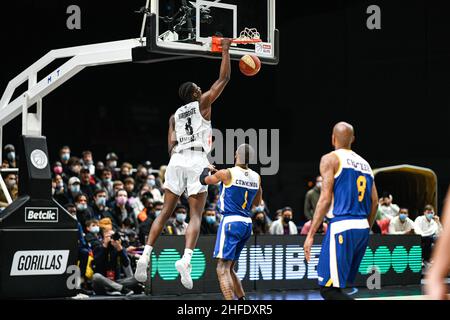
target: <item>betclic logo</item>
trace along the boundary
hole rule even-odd
[[[25,210],[25,222],[33,223],[37,222],[38,223],[44,222],[45,223],[57,223],[58,221],[58,208],[48,208],[30,207],[26,207]]]

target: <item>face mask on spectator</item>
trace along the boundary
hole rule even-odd
[[[206,222],[209,224],[213,224],[217,221],[216,220],[215,216],[206,216],[205,219],[206,217]]]
[[[80,204],[77,204],[77,210],[79,211],[83,211],[87,210],[87,204],[82,203],[78,203]]]
[[[186,219],[186,214],[184,213],[177,213],[176,216],[176,220],[180,223],[184,223]]]
[[[156,210],[155,213],[155,217],[157,217],[161,214],[161,210]]]
[[[263,217],[257,217],[255,220],[256,223],[259,224],[263,224],[265,220],[265,218]]]
[[[7,179],[6,181],[6,185],[9,187],[13,187],[16,183],[16,180],[14,179]]]
[[[427,216],[428,219],[431,220],[433,219],[434,215],[434,213],[428,213]]]
[[[317,188],[321,189],[322,185],[322,182],[317,182],[316,185]]]
[[[100,207],[101,206],[105,206],[106,204],[106,198],[104,197],[99,197],[97,198],[96,199],[96,205]]]
[[[407,216],[406,214],[402,213],[400,213],[399,216],[400,221],[404,222],[406,220]]]
[[[76,193],[80,192],[80,185],[76,184],[70,186],[70,190],[74,193]]]
[[[148,178],[147,183],[150,187],[154,187],[156,184],[155,180],[153,179],[149,179]]]
[[[64,153],[61,155],[61,159],[64,161],[68,161],[70,158],[70,153]]]
[[[63,172],[63,168],[60,166],[55,166],[53,169],[54,173],[59,175],[60,174]]]
[[[289,223],[291,220],[291,218],[289,217],[283,217],[283,221],[286,223]]]
[[[15,152],[9,152],[7,155],[7,157],[9,161],[14,161],[15,159]]]
[[[117,161],[111,161],[109,164],[109,165],[111,168],[115,168],[117,165]]]
[[[61,182],[57,184],[57,187],[61,189],[62,188],[64,187],[64,184],[62,180]]]
[[[100,229],[100,227],[98,226],[94,226],[90,228],[91,232],[92,233],[96,234],[99,233]]]
[[[126,201],[127,203],[127,198],[124,196],[121,196],[117,197],[116,201],[118,205],[122,206],[125,205]]]

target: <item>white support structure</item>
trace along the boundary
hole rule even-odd
[[[7,201],[8,205],[12,203],[13,201],[9,192],[2,176],[1,174],[0,177],[0,186],[3,191],[4,194]]]
[[[0,101],[0,164],[2,161],[2,139],[3,127],[9,122],[22,113],[22,135],[42,136],[42,99],[47,95],[86,67],[93,66],[128,62],[132,62],[132,48],[140,46],[145,46],[145,37],[143,42],[142,39],[133,39],[88,45],[52,50],[9,82],[7,87]],[[71,58],[41,80],[39,82],[37,78],[38,73],[54,61],[63,58]],[[27,81],[28,83],[28,90],[12,101],[11,100],[16,89]],[[0,187],[3,191],[9,204],[12,203],[12,199],[1,175],[0,176]],[[37,109],[36,113],[29,113],[28,108],[37,103]]]
[[[2,131],[4,126],[13,119],[22,113],[23,134],[34,135],[41,135],[42,129],[42,99],[47,95],[86,67],[93,66],[128,62],[132,62],[132,49],[142,45],[138,38],[126,40],[102,43],[52,50],[9,82],[7,87],[0,101],[0,144],[2,140]],[[37,74],[55,60],[63,58],[71,58],[38,82]],[[28,90],[12,101],[10,101],[16,89],[28,80]],[[32,114],[28,113],[28,108],[37,103],[37,114]],[[2,158],[1,149],[0,149],[0,162]]]

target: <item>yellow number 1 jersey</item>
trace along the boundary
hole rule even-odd
[[[219,210],[224,216],[231,215],[237,215],[245,217],[250,217],[253,201],[260,187],[260,175],[250,169],[246,169],[236,166],[227,170],[231,172],[232,179],[229,185],[221,184],[220,195],[218,205]]]
[[[336,217],[341,216],[367,217],[370,213],[371,209],[371,195],[374,178],[372,170],[368,162],[351,150],[339,149],[333,152],[339,158],[339,168],[334,178],[334,190],[333,207],[330,212]]]

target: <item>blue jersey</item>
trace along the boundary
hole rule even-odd
[[[368,162],[351,150],[339,149],[333,152],[339,158],[339,169],[334,178],[333,203],[331,213],[335,216],[349,216],[362,217],[366,218],[370,214],[372,202],[371,198],[372,194],[372,189],[374,178],[372,170]]]
[[[218,205],[219,210],[224,216],[231,215],[239,215],[245,217],[250,217],[253,201],[260,187],[260,175],[250,169],[245,169],[237,166],[229,169],[231,176],[231,180],[230,184],[226,185],[222,183],[220,187],[220,195]]]

